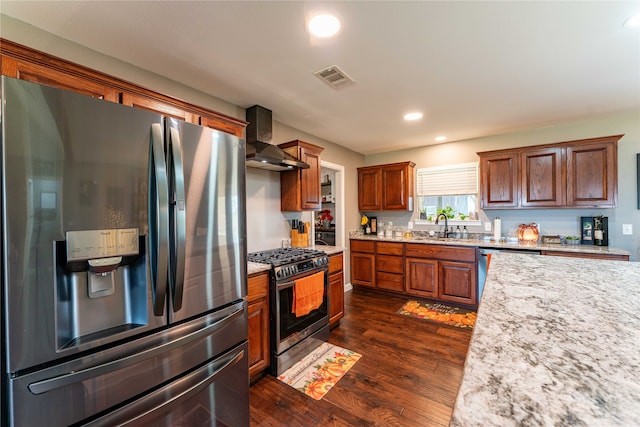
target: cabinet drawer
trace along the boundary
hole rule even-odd
[[[376,287],[378,288],[397,291],[404,291],[404,282],[402,274],[397,274],[382,272],[376,272]]]
[[[248,301],[250,302],[268,295],[269,277],[269,273],[260,273],[253,276],[248,277]]]
[[[333,255],[329,257],[329,274],[334,273],[343,270],[343,257],[342,253],[337,255]]]
[[[404,243],[382,242],[377,242],[376,247],[376,254],[397,255],[402,256],[404,251]]]
[[[376,270],[386,272],[403,274],[403,258],[398,256],[380,255],[376,255]]]
[[[476,262],[476,248],[459,247],[451,246],[422,244],[406,244],[406,257],[412,257],[425,258],[457,261]]]
[[[375,251],[375,242],[373,241],[351,240],[351,252],[374,253]]]

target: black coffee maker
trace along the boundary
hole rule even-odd
[[[600,215],[595,217],[581,217],[581,244],[600,246],[608,246],[608,217]]]

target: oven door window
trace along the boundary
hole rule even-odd
[[[297,317],[293,312],[293,286],[279,290],[279,303],[280,311],[279,315],[280,323],[280,339],[282,340],[302,331],[315,323],[328,316],[327,291],[328,279],[326,270],[324,273],[324,288],[323,301],[320,307],[303,316]]]

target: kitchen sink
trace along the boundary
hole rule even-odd
[[[413,240],[430,241],[446,241],[446,242],[451,241],[462,240],[450,237],[444,238],[446,237],[415,237],[414,235]]]

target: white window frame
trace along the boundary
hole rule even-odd
[[[479,162],[468,163],[417,169],[416,176],[417,197],[430,196],[452,196],[476,194],[476,213],[479,209]],[[481,220],[449,220],[448,223],[455,225],[481,225]],[[419,220],[414,221],[418,224],[433,224],[435,221]]]

